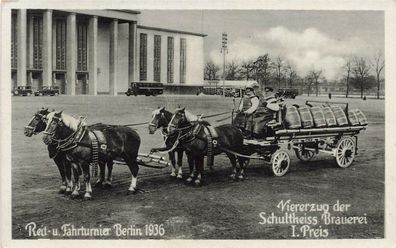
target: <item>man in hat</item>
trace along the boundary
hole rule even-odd
[[[276,96],[277,95],[273,93],[273,89],[269,87],[264,87],[264,93],[260,99],[258,108],[257,109],[253,116],[253,136],[256,138],[263,138],[266,134],[266,125],[269,123],[276,122],[275,120],[276,114],[279,110],[279,105],[278,100]]]
[[[259,98],[255,95],[254,88],[254,86],[255,88],[257,83],[256,82],[252,82],[247,85],[245,90],[245,94],[240,103],[234,122],[235,126],[236,126],[242,129],[242,130],[245,134],[249,134],[251,132],[252,128],[252,116],[258,107],[259,105]]]

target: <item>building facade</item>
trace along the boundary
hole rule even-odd
[[[95,95],[99,93],[114,95],[126,91],[130,82],[161,82],[167,85],[203,85],[203,40],[205,35],[190,32],[143,26],[139,25],[139,16],[140,12],[128,10],[47,10],[19,9],[12,10],[11,31],[11,76],[12,86],[31,86],[35,89],[45,86],[58,86],[62,94],[73,95],[84,94]]]

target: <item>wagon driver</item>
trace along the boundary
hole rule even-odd
[[[252,128],[252,121],[253,113],[255,112],[259,105],[259,97],[255,95],[254,88],[259,86],[256,82],[249,82],[246,87],[245,92],[245,94],[241,102],[237,111],[237,114],[234,121],[235,121],[235,126],[236,126],[242,129],[242,130],[245,134],[249,134],[251,132]]]

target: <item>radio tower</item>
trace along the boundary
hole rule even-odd
[[[223,84],[223,96],[225,96],[225,63],[226,53],[228,53],[227,42],[227,33],[223,32],[222,35],[222,45],[221,52],[223,55],[223,72],[222,76]]]

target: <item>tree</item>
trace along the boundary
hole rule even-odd
[[[266,54],[262,56],[259,56],[255,62],[253,63],[254,73],[254,79],[258,81],[261,85],[262,88],[266,87],[268,84],[271,70],[270,65],[270,58],[268,54]]]
[[[204,72],[204,79],[207,80],[215,80],[219,79],[218,74],[219,70],[220,72],[220,67],[216,65],[211,61],[207,61],[205,65]]]
[[[239,65],[238,65],[234,60],[230,62],[226,65],[226,69],[225,78],[227,80],[238,80],[242,79],[241,74],[240,76],[241,70],[241,69]]]
[[[322,70],[318,70],[312,69],[312,70],[308,72],[308,78],[315,84],[316,92],[316,96],[318,96],[318,88],[319,80],[321,76],[322,72]]]
[[[374,57],[374,60],[372,64],[375,73],[377,85],[377,99],[379,99],[380,95],[380,89],[381,75],[384,68],[385,63],[382,54],[379,52],[378,51]]]
[[[285,88],[289,87],[292,88],[294,83],[297,82],[298,75],[297,74],[293,67],[289,64],[288,63],[285,69],[285,73],[286,77],[285,82]]]
[[[311,90],[311,88],[314,83],[314,79],[310,73],[308,73],[305,78],[304,81],[304,82],[307,87],[307,92],[308,96],[310,96]]]
[[[345,62],[344,68],[346,73],[345,77],[346,83],[346,98],[348,98],[349,94],[350,87],[350,83],[352,68],[352,63],[351,59],[347,59],[346,64]]]
[[[246,78],[246,80],[248,80],[252,78],[254,78],[254,62],[252,61],[244,61],[243,63],[242,61],[241,69],[240,73],[242,78]]]
[[[364,89],[366,80],[369,75],[369,72],[370,68],[368,64],[364,58],[362,57],[354,57],[354,63],[352,71],[356,82],[360,87],[361,91],[361,98],[363,98]]]
[[[273,63],[272,61],[272,66],[274,69],[274,74],[275,78],[278,83],[278,89],[282,88],[281,87],[281,82],[284,77],[284,61],[280,58],[282,57],[277,57],[275,61]]]

